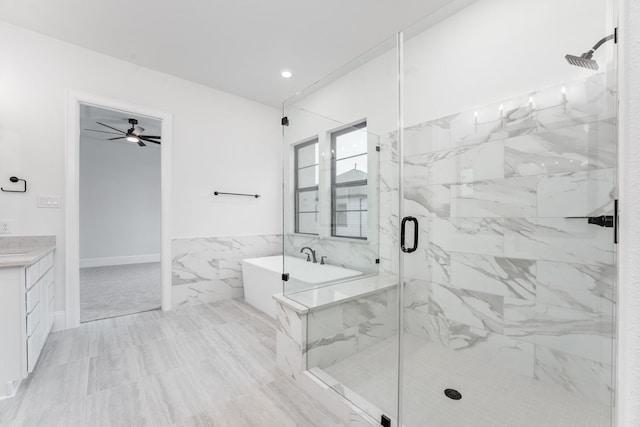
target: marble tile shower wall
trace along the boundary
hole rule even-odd
[[[420,249],[405,258],[405,331],[541,381],[553,383],[606,404],[611,404],[615,299],[613,230],[588,224],[586,220],[566,218],[612,214],[615,191],[616,125],[614,92],[604,73],[587,79],[517,97],[505,102],[423,123],[405,130],[405,215],[415,215],[420,221]],[[384,137],[381,185],[381,269],[397,272],[397,150],[396,133]]]
[[[172,289],[174,306],[204,303],[242,297],[243,289],[241,259],[278,255],[282,255],[282,235],[257,235],[253,236],[212,237],[174,239],[172,243]]]

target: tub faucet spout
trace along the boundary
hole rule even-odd
[[[312,249],[309,247],[303,247],[302,249],[301,247],[300,253],[305,253],[304,251],[305,249],[309,250],[310,254],[311,255],[307,254],[307,261],[311,261],[312,258],[313,262],[313,263],[317,263],[316,252]]]

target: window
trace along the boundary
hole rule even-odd
[[[318,203],[319,167],[318,140],[316,139],[299,144],[294,147],[295,153],[294,157],[295,183],[295,233],[318,234],[318,214],[319,210]]]
[[[331,134],[332,164],[331,194],[332,222],[332,236],[363,239],[367,239],[367,134],[366,121]]]

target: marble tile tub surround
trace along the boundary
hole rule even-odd
[[[310,308],[289,297],[276,295],[278,331],[278,360],[280,368],[296,379],[305,370],[315,368],[326,368],[396,334],[398,322],[397,287],[391,285],[362,295],[356,296]],[[350,282],[332,286],[349,286]],[[302,293],[310,294],[319,290],[311,290]]]
[[[274,295],[277,305],[276,360],[279,370],[296,383],[300,387],[312,394],[319,401],[328,407],[351,427],[358,427],[379,425],[379,421],[372,419],[369,412],[365,412],[349,398],[353,397],[340,392],[333,382],[328,382],[323,378],[312,374],[313,370],[307,371],[308,321],[308,317],[311,313],[309,308],[283,295]],[[340,307],[334,305],[328,308]]]
[[[378,273],[378,264],[375,263],[378,256],[378,244],[377,240],[361,241],[351,239],[331,238],[321,237],[312,235],[294,234],[287,234],[285,238],[285,254],[296,257],[302,257],[299,250],[304,247],[310,247],[316,251],[316,255],[319,263],[321,256],[327,256],[326,263],[346,268],[358,270],[367,273]]]
[[[405,214],[416,216],[420,222],[420,249],[405,258],[405,331],[540,381],[558,384],[567,390],[608,405],[612,402],[612,387],[615,296],[613,229],[587,224],[586,219],[569,219],[565,217],[612,214],[615,187],[616,128],[614,87],[602,72],[589,78],[530,93],[473,110],[425,122],[405,129]],[[382,138],[382,164],[381,211],[397,215],[397,180],[392,173],[397,170],[397,145],[395,133]],[[395,247],[396,221],[381,221],[381,266],[392,271],[396,267],[384,248]]]
[[[174,239],[172,243],[172,276],[173,304],[176,306],[218,301],[243,297],[243,289],[241,259],[252,258],[282,254],[282,235],[256,235],[252,236],[205,237]]]

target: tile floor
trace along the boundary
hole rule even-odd
[[[277,370],[275,362],[275,322],[239,299],[219,303],[185,307],[171,312],[154,311],[86,323],[75,329],[51,333],[34,373],[23,384],[14,398],[0,400],[0,427],[53,426],[59,427],[86,426],[94,427],[107,426],[244,426],[343,426],[338,420]]]
[[[85,268],[80,269],[80,294],[81,322],[85,322],[136,313],[156,309],[161,306],[161,263],[144,263],[138,264]]]
[[[556,386],[512,373],[504,369],[472,359],[465,355],[425,341],[408,333],[405,337],[404,379],[404,427],[498,427],[611,427],[611,408],[599,403],[592,402]],[[317,376],[357,404],[362,399],[384,413],[396,416],[395,392],[397,385],[397,335],[318,372]],[[443,392],[447,387],[459,390],[463,396],[462,400],[456,401],[448,399]]]

